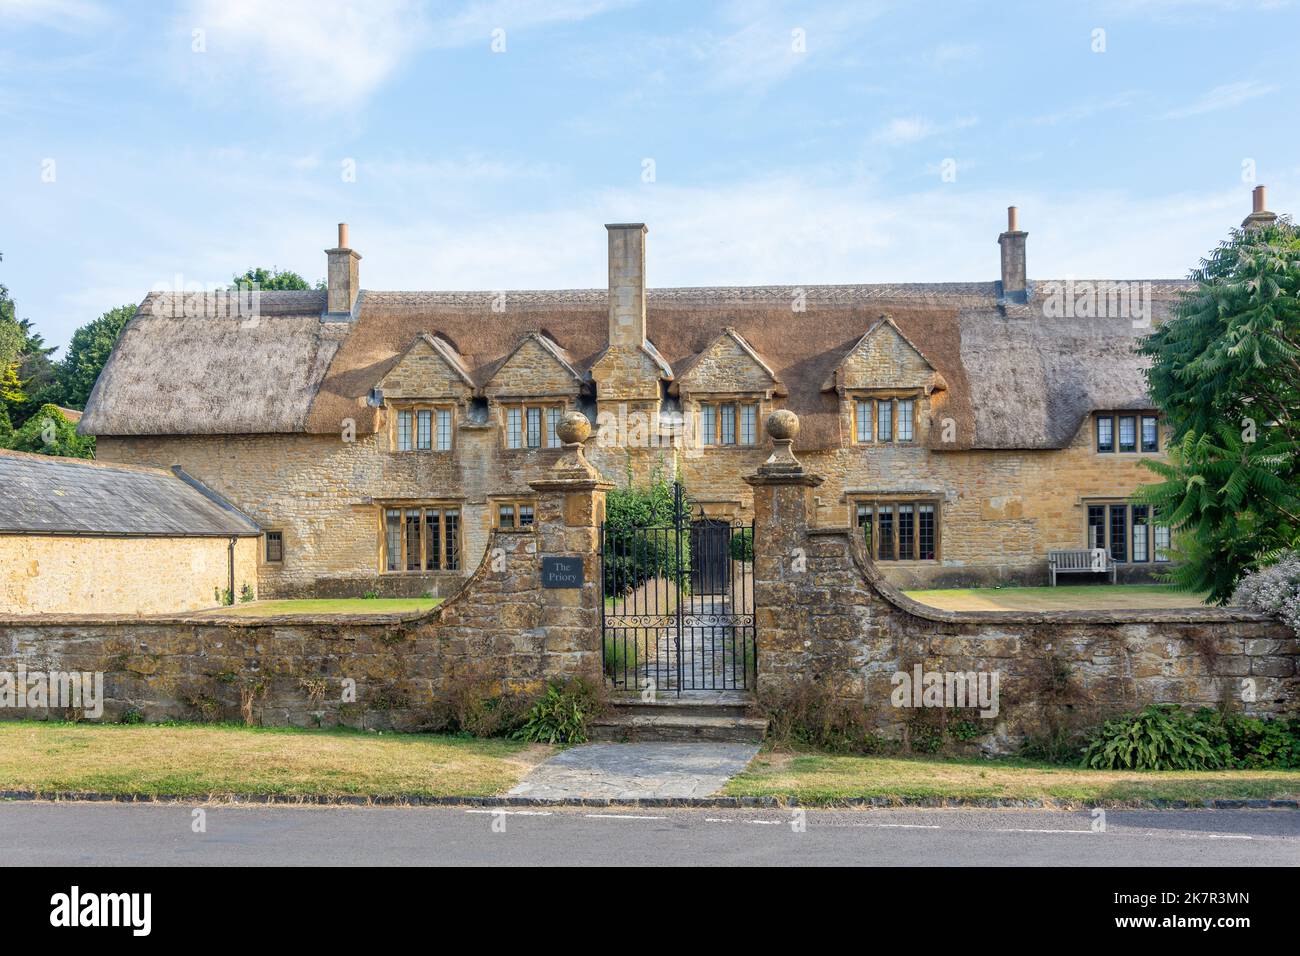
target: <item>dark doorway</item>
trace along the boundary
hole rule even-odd
[[[691,588],[693,596],[715,595],[726,596],[730,590],[730,545],[732,534],[732,525],[728,522],[704,518],[692,522],[690,538]]]

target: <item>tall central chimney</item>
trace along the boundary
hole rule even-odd
[[[325,250],[327,257],[327,312],[336,316],[351,316],[359,291],[359,262],[362,256],[349,247],[348,227],[347,223],[338,223],[338,247]]]
[[[608,342],[611,347],[639,348],[645,343],[646,327],[645,241],[647,229],[644,223],[608,224],[608,275],[609,295]]]
[[[1026,246],[1027,232],[1019,230],[1017,206],[1009,206],[1008,211],[1008,223],[1007,230],[1000,234],[998,241],[1001,248],[1001,298],[1009,302],[1024,303],[1028,300],[1026,255]]]

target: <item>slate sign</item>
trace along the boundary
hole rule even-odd
[[[580,588],[584,581],[584,572],[583,561],[581,557],[542,557],[542,587],[547,588]]]

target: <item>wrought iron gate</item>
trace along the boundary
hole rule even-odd
[[[602,525],[600,553],[603,588],[602,623],[603,664],[606,677],[618,688],[637,691],[650,687],[663,692],[745,690],[756,686],[756,628],[753,601],[753,524],[704,518],[691,519],[681,485],[675,483],[672,523],[631,528]]]

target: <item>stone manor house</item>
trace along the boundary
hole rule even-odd
[[[1026,239],[1012,207],[1000,243],[1000,279],[988,282],[780,287],[647,289],[644,224],[608,225],[609,289],[488,292],[399,292],[364,290],[345,224],[328,256],[327,292],[150,293],[124,332],[95,387],[78,429],[97,438],[99,460],[185,472],[257,522],[263,531],[254,585],[260,597],[449,593],[480,563],[492,527],[529,525],[536,505],[528,482],[541,478],[560,453],[555,427],[565,410],[581,410],[594,424],[588,458],[617,485],[679,474],[700,527],[749,516],[753,491],[744,481],[772,450],[763,425],[773,409],[791,408],[803,423],[794,448],[807,468],[826,477],[814,502],[819,525],[861,527],[876,562],[897,585],[1045,582],[1049,549],[1105,547],[1124,579],[1140,579],[1169,558],[1170,534],[1129,498],[1152,475],[1141,462],[1164,454],[1165,432],[1148,396],[1136,342],[1166,316],[1185,282],[1030,282],[1026,272]],[[1260,190],[1252,220],[1266,217]]]

